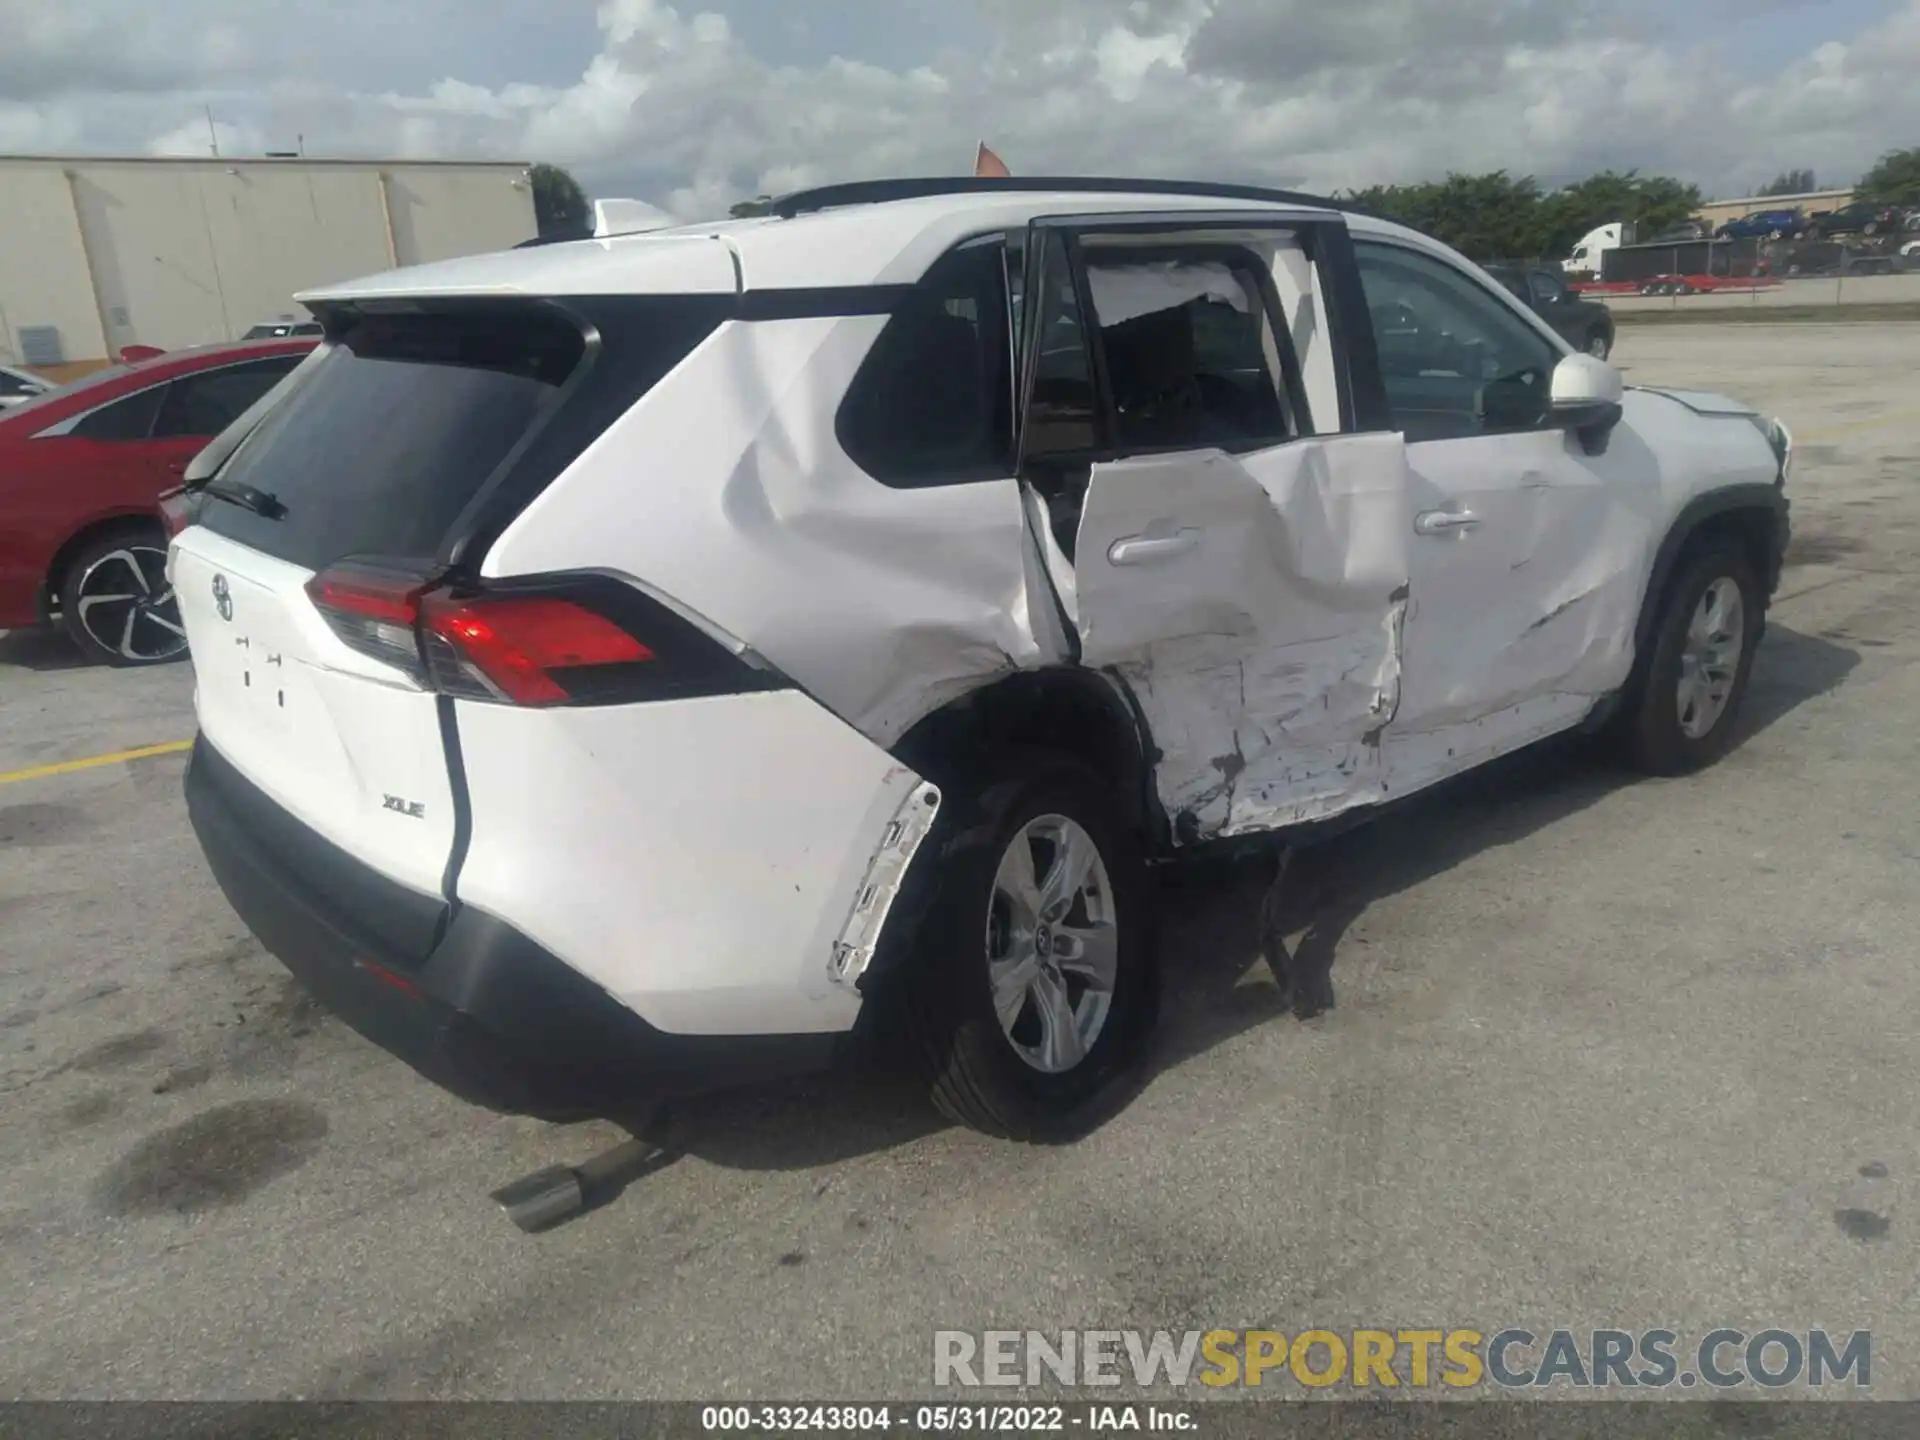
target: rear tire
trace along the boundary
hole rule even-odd
[[[1695,771],[1718,760],[1732,744],[1764,621],[1765,599],[1749,558],[1736,543],[1712,540],[1682,560],[1667,590],[1650,650],[1623,705],[1616,733],[1631,764],[1648,774],[1671,776]]]
[[[96,662],[127,668],[173,663],[186,657],[187,645],[176,599],[165,576],[167,538],[158,525],[133,525],[104,532],[83,544],[58,580],[62,627],[84,655]]]
[[[987,1134],[1026,1142],[1063,1143],[1087,1134],[1124,1103],[1142,1075],[1157,1012],[1156,940],[1149,883],[1140,844],[1107,798],[1112,788],[1070,760],[1029,761],[970,797],[948,791],[958,808],[936,861],[935,893],[906,976],[903,1013],[911,1051],[935,1105],[952,1120]]]

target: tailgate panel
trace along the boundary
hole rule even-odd
[[[302,588],[313,573],[194,526],[175,540],[171,571],[196,675],[195,706],[200,729],[240,773],[298,819],[381,874],[423,894],[440,894],[455,832],[454,800],[437,699],[388,666],[359,655],[338,641]]]

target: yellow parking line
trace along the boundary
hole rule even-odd
[[[194,742],[188,740],[171,742],[0,773],[0,784],[46,778],[108,765],[181,752],[189,750]]]

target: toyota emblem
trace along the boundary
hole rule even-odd
[[[212,592],[217,610],[223,621],[231,622],[233,615],[233,606],[228,582],[224,575],[216,575],[212,582]]]

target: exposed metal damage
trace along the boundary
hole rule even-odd
[[[923,784],[909,791],[884,829],[855,893],[852,910],[833,949],[828,969],[834,982],[857,990],[871,963],[908,868],[937,818],[942,797],[937,787]],[[890,779],[907,772],[895,771]]]
[[[1201,467],[1187,461],[1177,470],[1151,459],[1096,467],[1075,560],[1084,661],[1109,669],[1134,694],[1162,756],[1156,776],[1160,800],[1182,841],[1248,834],[1323,817],[1371,798],[1380,765],[1381,738],[1398,713],[1407,616],[1412,597],[1406,558],[1402,442],[1397,435],[1346,437],[1335,445],[1309,439],[1244,458],[1219,455]],[[1150,533],[1164,512],[1179,513],[1201,536],[1191,550],[1151,567],[1127,566],[1117,557],[1129,536]]]

